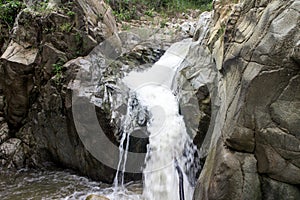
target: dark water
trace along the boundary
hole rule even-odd
[[[113,188],[109,185],[87,179],[89,178],[79,176],[72,172],[68,171],[46,171],[24,170],[15,171],[15,172],[0,170],[0,200],[33,200],[68,199],[86,199],[87,196],[91,194],[95,194],[107,196],[111,199],[140,199],[141,188],[141,184],[135,183],[127,184],[127,190],[121,190],[117,192],[114,192]]]

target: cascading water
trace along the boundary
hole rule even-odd
[[[149,70],[141,73],[133,72],[123,79],[124,83],[135,93],[140,104],[147,109],[151,117],[147,124],[147,129],[149,133],[149,142],[145,164],[145,168],[143,169],[144,183],[143,197],[147,199],[170,199],[174,200],[178,199],[192,199],[193,187],[190,181],[194,181],[193,173],[187,174],[188,171],[193,170],[189,167],[195,164],[194,156],[196,149],[192,144],[191,138],[187,133],[183,117],[179,112],[179,105],[178,100],[172,89],[177,72],[182,64],[191,44],[189,41],[183,41],[172,46],[160,60]]]
[[[199,20],[203,20],[203,26],[202,31],[197,42],[186,40],[172,45],[159,61],[154,64],[149,70],[142,72],[131,72],[123,79],[123,83],[130,89],[130,93],[134,95],[134,98],[129,97],[127,112],[123,125],[123,131],[120,143],[120,154],[119,158],[118,171],[115,178],[115,192],[118,188],[119,184],[123,189],[125,168],[129,142],[130,133],[135,125],[131,123],[138,120],[136,119],[140,110],[134,108],[138,105],[148,112],[147,130],[149,134],[149,140],[143,173],[143,193],[142,198],[152,200],[160,199],[173,200],[187,200],[192,199],[193,191],[193,187],[196,177],[196,173],[200,166],[195,157],[197,149],[193,144],[191,137],[188,135],[182,114],[180,115],[179,97],[175,95],[178,86],[177,81],[178,72],[191,64],[186,61],[191,48],[202,44],[202,40],[206,37],[210,14],[206,14]],[[199,85],[204,84],[208,80],[201,81],[197,80]],[[125,140],[127,148],[123,149]]]
[[[190,65],[186,60],[191,49],[199,46],[206,35],[209,19],[208,15],[204,15],[203,31],[198,41],[194,42],[190,40],[186,40],[173,44],[163,56],[149,70],[141,72],[130,72],[122,81],[130,90],[130,96],[127,107],[127,112],[123,122],[122,133],[119,150],[120,150],[119,158],[118,171],[115,178],[114,186],[116,194],[119,189],[127,189],[123,187],[124,181],[124,175],[129,145],[130,134],[139,123],[136,123],[140,112],[148,113],[147,132],[149,135],[149,140],[143,173],[143,192],[142,197],[137,197],[137,199],[162,200],[190,200],[193,196],[194,185],[196,180],[196,174],[200,167],[200,162],[194,157],[198,150],[193,143],[191,137],[187,132],[183,117],[180,113],[179,97],[176,95],[178,85],[176,81],[179,71]],[[204,84],[212,80],[196,80],[198,85]],[[211,71],[207,70],[209,78],[213,77]],[[128,197],[127,199],[135,199],[135,198]]]
[[[177,83],[176,77],[181,70],[190,66],[196,66],[195,63],[200,63],[201,67],[187,68],[191,76],[197,76],[195,89],[212,80],[213,74],[211,69],[205,65],[205,58],[210,62],[209,54],[198,51],[200,42],[193,42],[189,40],[174,44],[158,62],[150,69],[144,72],[132,72],[122,80],[131,89],[129,97],[126,114],[122,120],[122,132],[119,151],[116,147],[116,154],[110,154],[106,147],[107,138],[97,134],[98,126],[86,126],[84,119],[83,124],[87,131],[80,132],[81,119],[84,115],[74,115],[76,127],[81,140],[89,152],[102,163],[102,158],[113,158],[119,155],[119,162],[116,168],[113,162],[108,165],[118,169],[114,186],[91,182],[87,179],[63,172],[43,172],[39,175],[35,172],[21,173],[0,173],[0,184],[6,189],[1,191],[2,199],[9,199],[28,196],[28,200],[33,197],[54,199],[86,199],[88,193],[95,193],[106,197],[112,200],[140,200],[144,199],[155,200],[187,200],[192,199],[197,163],[194,156],[196,149],[186,129],[183,117],[180,112],[179,97],[176,88],[183,82]],[[129,139],[136,126],[146,126],[149,142],[143,173],[144,174],[143,191],[141,195],[141,184],[124,183],[124,173],[129,169],[126,165],[130,143]],[[97,89],[93,88],[99,85],[93,81],[98,80],[102,72],[108,66],[104,57],[100,52],[96,57],[101,59],[92,58],[98,63],[84,63],[82,73],[72,84],[78,89],[78,97],[82,97],[93,102],[90,106],[94,108],[94,104],[101,108],[104,98],[96,98]],[[80,113],[81,109],[77,108],[73,103],[73,113]],[[186,60],[188,56],[193,57],[193,63],[187,64]],[[99,123],[95,114],[96,123],[89,123],[88,125]],[[205,37],[206,28],[200,37]],[[92,73],[92,84],[88,77]],[[83,101],[79,98],[79,108]],[[99,146],[104,146],[99,152]],[[85,62],[84,58],[79,62]],[[106,97],[111,101],[112,97]],[[210,80],[206,78],[211,76]]]

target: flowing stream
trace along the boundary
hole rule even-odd
[[[110,185],[89,180],[85,177],[78,176],[74,172],[65,170],[63,171],[59,170],[49,171],[23,170],[16,171],[16,172],[1,170],[0,173],[0,199],[3,200],[52,200],[64,199],[67,200],[85,200],[89,194],[95,194],[105,196],[112,199],[132,199],[130,200],[140,199],[142,188],[142,183],[135,183],[131,182],[124,185],[126,188],[126,195],[130,198],[126,198],[125,194],[114,194],[122,198],[114,198],[117,196],[112,196],[113,192],[113,188]]]

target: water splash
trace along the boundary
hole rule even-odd
[[[147,123],[147,130],[149,133],[149,143],[147,147],[147,153],[145,161],[145,166],[143,170],[143,198],[151,200],[161,199],[172,200],[191,200],[193,196],[194,186],[196,179],[196,174],[200,167],[200,162],[196,159],[198,151],[187,132],[183,117],[180,113],[179,108],[179,100],[175,93],[178,88],[177,78],[180,70],[187,68],[191,64],[186,59],[191,49],[197,45],[202,45],[208,31],[209,21],[211,14],[206,12],[200,17],[201,27],[198,27],[200,31],[196,39],[197,41],[186,40],[173,44],[161,58],[161,59],[152,66],[149,70],[142,72],[130,72],[127,77],[123,78],[123,81],[135,96],[138,104],[148,111],[150,117]],[[127,112],[127,119],[134,121],[132,113],[132,107],[128,105],[129,109]],[[125,131],[122,137],[122,143],[127,138],[127,146],[129,139],[129,134]],[[124,157],[124,162],[126,159],[126,153],[124,154],[122,145],[122,154],[119,155]],[[124,176],[122,176],[122,183],[123,185]],[[126,145],[126,152],[128,148]]]

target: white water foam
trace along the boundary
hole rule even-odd
[[[128,76],[123,79],[124,83],[133,91],[134,91],[139,102],[144,107],[146,107],[151,117],[147,124],[147,129],[150,134],[149,138],[149,142],[145,164],[146,165],[143,171],[144,180],[143,198],[151,200],[161,199],[168,200],[178,200],[180,199],[191,200],[194,190],[185,173],[190,168],[188,168],[194,160],[194,153],[195,147],[186,144],[191,144],[191,139],[187,133],[183,117],[179,112],[179,105],[178,100],[172,89],[177,72],[185,61],[184,59],[190,47],[191,42],[183,41],[173,45],[152,68],[147,71],[141,72],[131,72]],[[180,190],[180,185],[184,187]],[[184,152],[187,152],[184,156]]]
[[[148,149],[147,155],[146,166],[143,172],[144,174],[144,185],[143,196],[147,199],[155,200],[153,199],[179,200],[179,184],[180,182],[178,173],[176,170],[176,159],[181,170],[184,171],[185,167],[184,168],[185,159],[183,155],[189,135],[187,135],[183,118],[179,114],[177,98],[173,94],[170,89],[160,86],[148,85],[136,91],[139,99],[143,105],[148,107],[152,116],[152,118],[148,125],[148,130],[150,133]],[[183,171],[183,182],[185,197],[186,200],[192,199],[193,189]]]

